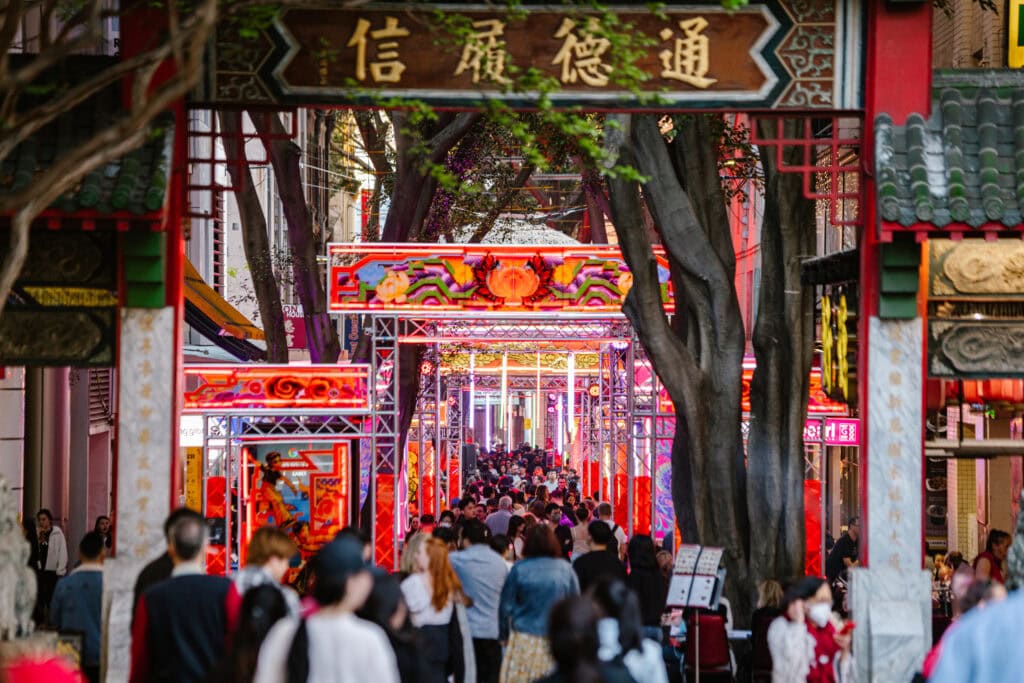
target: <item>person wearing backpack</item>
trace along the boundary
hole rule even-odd
[[[367,681],[375,683],[399,683],[399,676],[395,656],[385,632],[380,626],[358,618],[354,613],[365,603],[373,588],[373,577],[362,556],[362,545],[351,537],[341,537],[325,545],[313,560],[316,577],[312,593],[320,609],[306,619],[292,618],[280,620],[269,633],[260,650],[254,683],[357,683]]]
[[[617,556],[620,561],[624,560],[626,548],[627,537],[623,529],[612,520],[612,508],[610,503],[604,502],[599,504],[598,509],[599,519],[607,524],[612,532],[612,540],[609,542],[607,550]]]

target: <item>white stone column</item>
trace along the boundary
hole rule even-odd
[[[853,640],[860,682],[910,681],[931,645],[931,582],[929,572],[922,569],[922,409],[924,340],[922,320],[882,320],[873,316],[869,322],[868,352],[868,390],[861,400],[868,403],[868,447],[860,466],[867,467],[868,509],[862,512],[861,532],[867,536],[870,568],[853,570],[850,601],[854,619],[859,623]]]
[[[161,554],[165,547],[162,526],[168,512],[171,487],[172,439],[174,404],[175,311],[172,307],[157,309],[122,309],[119,360],[119,394],[116,495],[114,521],[116,526],[115,559],[106,561],[104,571],[104,679],[109,683],[126,681],[129,669],[131,640],[130,629],[134,583],[141,568]]]

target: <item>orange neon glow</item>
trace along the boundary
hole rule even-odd
[[[256,366],[226,365],[193,366],[185,368],[186,386],[198,385],[194,390],[184,392],[184,411],[193,412],[217,410],[272,409],[335,409],[341,412],[369,412],[368,378],[369,368],[366,364],[334,365],[315,366],[265,365]]]

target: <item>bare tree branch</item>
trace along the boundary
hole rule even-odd
[[[240,134],[242,127],[242,112],[222,112],[219,115],[228,170],[233,186],[238,188],[235,194],[242,223],[243,248],[253,285],[267,347],[266,362],[277,363],[288,361],[287,336],[279,286],[274,272],[265,213],[260,203],[259,194],[252,180],[251,169],[245,156],[245,140]]]
[[[60,115],[71,110],[109,85],[142,69],[160,64],[171,55],[176,46],[169,41],[151,51],[120,61],[64,93],[49,100],[43,104],[19,114],[16,122],[9,122],[0,143],[0,161],[6,158],[16,146]],[[205,21],[205,14],[197,11],[188,19],[174,42],[178,43],[191,42],[201,34],[208,35],[210,30]],[[189,77],[197,82],[199,74],[193,74]],[[204,4],[214,5],[214,0],[205,0]],[[190,63],[198,65],[193,58]],[[4,206],[0,202],[0,211]]]
[[[504,210],[509,206],[525,185],[536,169],[534,165],[527,163],[521,167],[513,181],[496,200],[494,205],[485,216],[469,239],[469,243],[478,243],[482,241],[494,226],[497,219]]]
[[[481,112],[462,112],[456,116],[454,120],[437,133],[434,137],[429,140],[428,146],[431,151],[431,160],[435,163],[441,163],[449,152],[469,131],[482,117]]]
[[[22,268],[27,253],[30,227],[35,218],[58,198],[79,182],[86,174],[141,145],[146,139],[150,123],[194,87],[200,75],[204,47],[216,24],[217,0],[206,0],[196,8],[189,22],[189,33],[182,33],[181,39],[189,42],[185,61],[175,76],[151,91],[149,97],[127,115],[95,133],[89,140],[61,156],[54,164],[38,173],[29,187],[0,201],[0,211],[13,213],[9,250],[0,266],[0,313]],[[56,107],[65,111],[70,107]]]

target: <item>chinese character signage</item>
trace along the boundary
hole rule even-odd
[[[607,315],[620,315],[624,298],[634,279],[617,247],[585,245],[567,247],[446,244],[428,245],[372,243],[368,244],[329,244],[328,288],[329,310],[338,313],[389,311],[404,313],[487,312],[541,316],[563,313]],[[667,311],[675,310],[669,271],[664,254],[656,253],[663,302]]]
[[[258,39],[241,39],[235,31],[225,31],[219,38],[210,76],[196,99],[220,103],[333,104],[373,104],[390,97],[421,99],[437,106],[472,106],[487,98],[503,98],[515,106],[536,106],[536,94],[515,91],[515,75],[531,68],[560,86],[551,98],[556,105],[588,105],[603,109],[636,109],[636,99],[623,84],[613,38],[593,12],[543,5],[513,15],[482,4],[444,5],[445,21],[439,21],[430,5],[408,6],[377,2],[350,8],[287,7]],[[860,107],[860,11],[855,0],[785,0],[779,3],[754,4],[727,13],[718,2],[663,8],[661,15],[639,6],[613,7],[615,30],[631,32],[642,55],[630,64],[647,75],[639,88],[664,97],[658,108],[705,108],[741,103],[750,107],[852,109]]]

